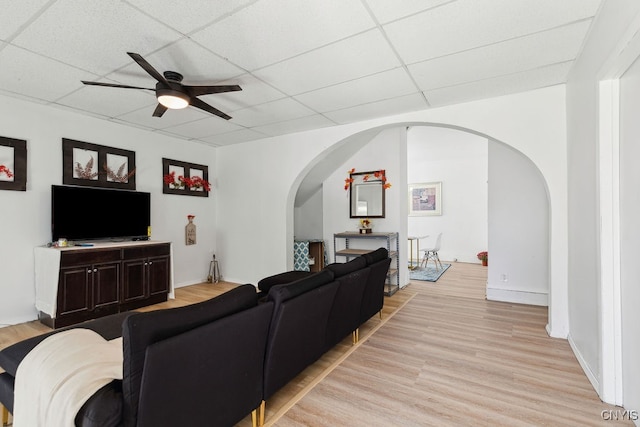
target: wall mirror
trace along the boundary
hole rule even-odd
[[[350,218],[385,218],[385,212],[384,171],[372,171],[370,172],[362,172],[350,174],[351,183],[350,188]]]

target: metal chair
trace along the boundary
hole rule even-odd
[[[434,264],[435,264],[436,270],[442,269],[442,265],[438,255],[438,251],[440,250],[441,244],[441,239],[442,233],[438,233],[435,244],[432,248],[422,249],[421,250],[424,254],[420,265],[426,268],[429,260],[433,260]]]

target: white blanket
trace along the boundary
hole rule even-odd
[[[15,382],[13,422],[14,427],[38,427],[42,426],[73,427],[76,414],[89,397],[102,387],[115,379],[122,379],[123,364],[122,338],[107,341],[95,332],[85,329],[73,329],[49,336],[27,354],[18,367]]]

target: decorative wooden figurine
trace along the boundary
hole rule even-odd
[[[185,228],[185,244],[188,245],[192,245],[196,244],[196,225],[192,223],[195,216],[196,215],[189,215],[187,216],[188,220],[188,223]]]

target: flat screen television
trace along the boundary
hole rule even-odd
[[[51,199],[52,205],[51,213],[52,241],[56,241],[62,237],[72,241],[85,240],[112,239],[123,240],[127,239],[140,240],[147,238],[150,221],[150,193],[133,191],[52,185]]]

